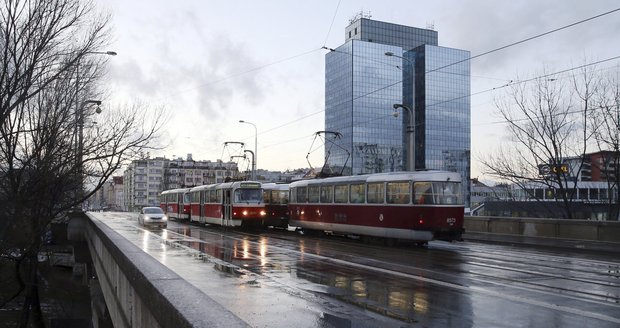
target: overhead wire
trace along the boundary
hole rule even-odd
[[[451,66],[487,55],[504,49],[530,41],[580,24],[620,11],[620,7],[564,26],[517,41],[482,53],[456,62],[426,71],[425,74],[436,72]],[[322,49],[326,49],[330,51],[338,52],[354,56],[352,54],[346,53],[324,46],[314,49],[292,56],[288,57],[263,65],[230,75],[218,80],[201,84],[203,86],[222,82],[235,77],[253,72],[290,60],[315,52]],[[259,134],[265,134],[321,113],[326,111],[323,109],[294,120],[260,132]],[[336,106],[349,102],[353,102],[359,99],[363,98],[402,83],[402,80],[347,100],[335,105]],[[494,88],[476,93],[479,94],[499,89]],[[332,26],[340,3],[339,2],[332,20]],[[453,100],[469,97],[476,94],[471,94],[466,96],[456,98]],[[331,32],[331,24],[325,42],[327,42],[327,38]],[[440,103],[428,105],[427,107],[440,104]],[[503,88],[511,83],[498,87]],[[618,57],[615,57],[607,60],[611,60]],[[441,102],[442,104],[450,100]]]
[[[329,28],[324,42],[323,45],[324,48],[326,44],[332,29],[335,19],[337,15],[338,11],[341,1],[342,0],[339,0],[335,11]]]
[[[615,12],[620,11],[620,8],[618,8],[578,21],[546,32],[500,47],[494,49],[453,63],[426,71],[425,74],[438,71],[442,69],[492,53],[501,50],[547,35],[596,19]],[[337,106],[360,99],[389,88],[402,83],[404,81],[402,80],[396,82],[374,90],[370,92],[357,96],[334,105]],[[261,134],[275,130],[306,118],[326,111],[324,109],[298,119],[261,132]],[[476,93],[475,95],[496,90],[507,86],[514,82],[510,81],[509,83],[504,85]],[[451,100],[444,101],[435,104],[427,105],[427,107],[439,105],[439,104],[459,99],[470,97],[475,94],[472,94],[460,97]],[[322,46],[322,48],[331,51],[353,56],[357,55]],[[614,57],[604,61],[616,59],[618,57]]]

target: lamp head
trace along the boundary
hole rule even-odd
[[[399,116],[399,112],[395,110],[392,115],[397,118]]]
[[[102,112],[102,109],[98,106],[95,111],[98,115],[99,114]]]

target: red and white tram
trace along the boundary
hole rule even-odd
[[[308,230],[328,231],[333,233],[407,240],[423,243],[435,239],[452,241],[461,239],[463,228],[464,207],[461,190],[461,178],[459,173],[438,171],[418,171],[414,172],[398,172],[297,181],[290,184],[290,200],[289,204],[290,218],[289,224]]]
[[[262,184],[263,192],[263,200],[265,204],[266,217],[263,221],[263,226],[271,226],[279,228],[288,228],[289,213],[288,208],[289,188],[289,184],[264,183]]]
[[[189,188],[184,188],[180,189],[175,189],[163,191],[160,195],[160,207],[169,218],[174,219],[189,219],[190,213]]]
[[[266,214],[263,199],[263,191],[260,182],[244,181],[237,181],[224,183],[199,186],[190,189],[189,193],[191,201],[191,221],[202,223],[213,224],[224,226],[260,226]]]

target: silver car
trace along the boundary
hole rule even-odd
[[[166,228],[167,226],[168,219],[166,215],[161,208],[157,207],[143,207],[140,212],[138,219],[138,221],[141,225],[149,227],[159,227]]]

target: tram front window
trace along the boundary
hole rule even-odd
[[[234,201],[238,203],[241,202],[247,203],[248,202],[253,202],[260,203],[263,199],[263,191],[260,189],[237,189],[234,193]]]

